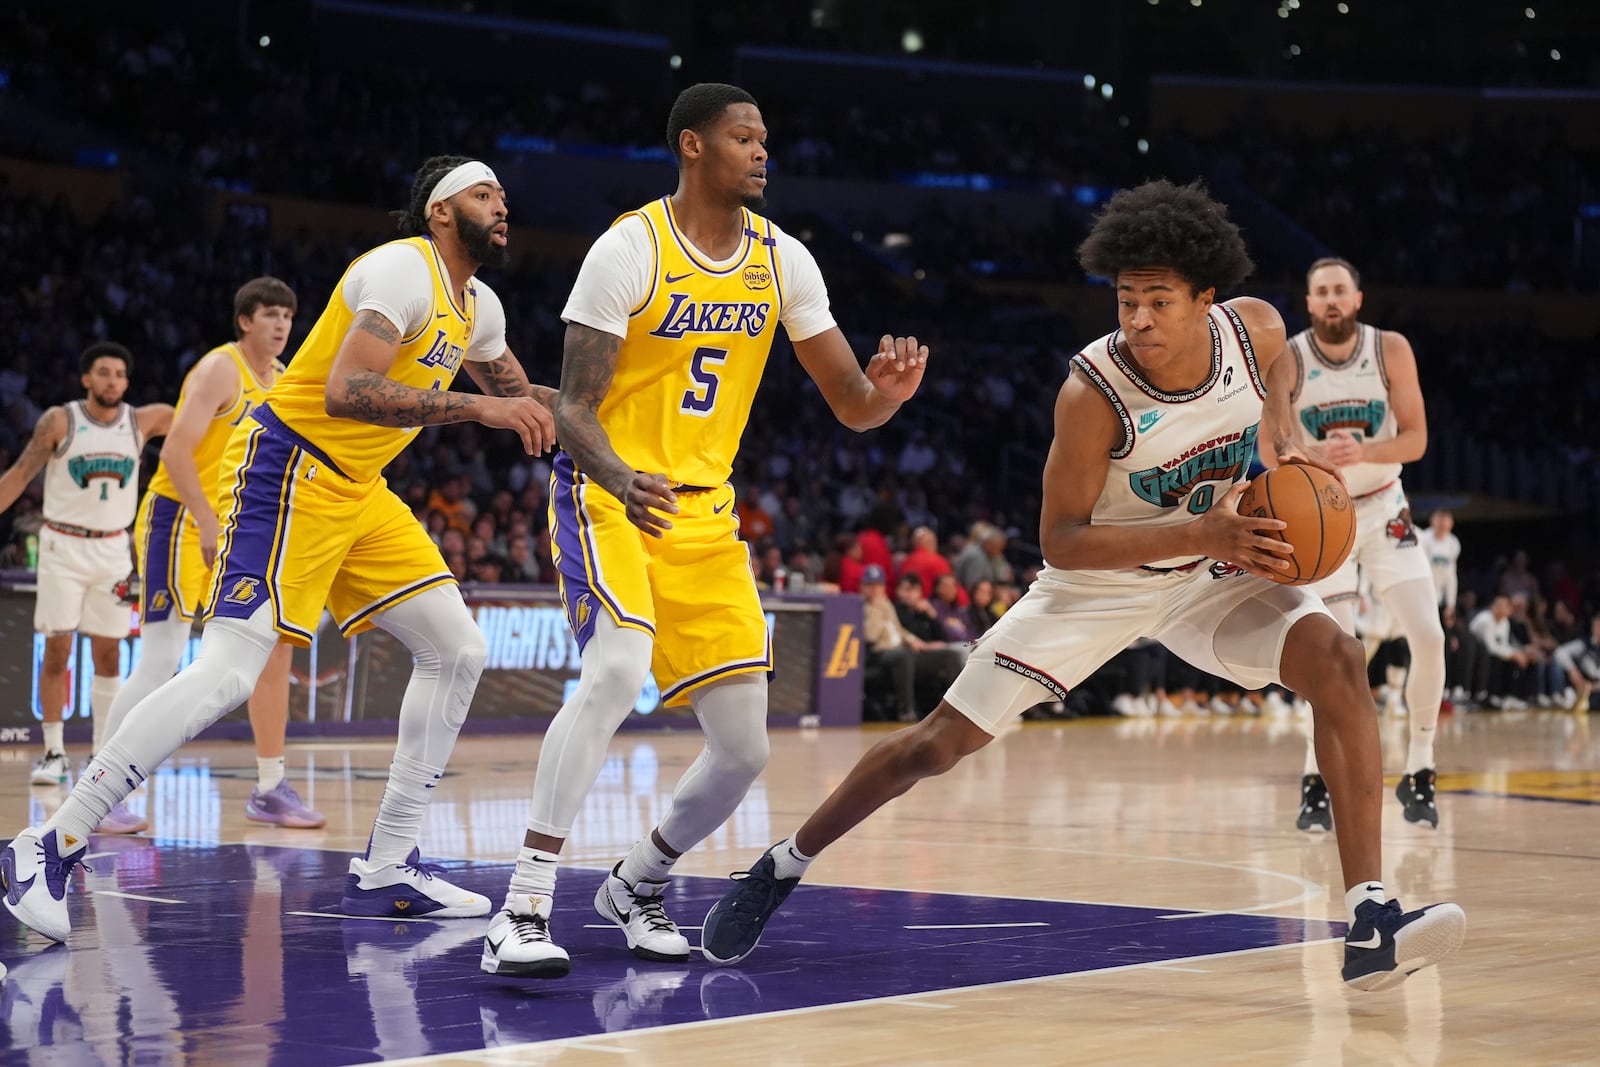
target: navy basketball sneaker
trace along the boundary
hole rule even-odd
[[[1419,969],[1439,962],[1460,947],[1465,937],[1466,919],[1463,910],[1455,903],[1441,903],[1404,913],[1396,899],[1383,904],[1367,899],[1356,907],[1356,921],[1348,930],[1345,941],[1345,960],[1342,972],[1346,984],[1362,990],[1378,990],[1397,985]]]
[[[737,885],[714,904],[703,921],[702,952],[709,963],[728,966],[743,959],[757,947],[767,922],[797,885],[800,878],[778,879],[775,870],[775,862],[770,847],[750,870],[732,875]]]

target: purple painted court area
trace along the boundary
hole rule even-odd
[[[1297,943],[1342,935],[1341,924],[1246,915],[1178,913],[1131,907],[807,886],[798,887],[755,955],[736,968],[650,963],[632,958],[615,928],[601,928],[590,904],[603,871],[569,867],[562,874],[554,929],[573,957],[573,974],[557,982],[517,981],[486,976],[477,969],[485,920],[373,921],[318,915],[337,906],[348,857],[331,852],[253,845],[203,846],[96,837],[92,872],[74,876],[72,948],[54,947],[0,916],[0,958],[11,968],[0,1005],[0,1060],[51,1045],[62,1062],[205,1062],[346,1065],[780,1011]],[[679,877],[668,892],[669,913],[692,926],[729,883],[722,879]],[[507,865],[451,864],[449,878],[499,901],[510,873]]]

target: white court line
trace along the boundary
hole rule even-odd
[[[911,930],[942,930],[965,929],[992,929],[1030,927],[1044,927],[1051,924],[1041,921],[1021,922],[980,923],[964,924],[941,924],[905,925],[902,929]]]
[[[618,928],[615,924],[607,923],[605,924],[585,924],[582,928],[587,929],[613,930]],[[702,926],[677,925],[677,929],[681,931],[688,930],[702,930]]]
[[[740,1024],[755,1019],[789,1018],[881,1004],[901,1004],[964,993],[1107,975],[1162,967],[1166,961],[1152,961],[1083,971],[932,990],[926,992],[767,1012],[758,1012],[726,1019],[695,1021],[648,1028],[631,1032],[637,1035],[674,1032]],[[602,1047],[589,1043],[604,1040],[599,1034],[505,1046],[494,1051],[496,1060],[479,1059],[475,1052],[461,1052],[450,1055],[465,1061],[484,1063],[517,1062],[499,1058],[509,1053],[537,1048],[541,1051],[572,1048],[600,1051]],[[1186,962],[1233,958],[1342,942],[1343,938],[1329,938],[1317,941],[1296,942],[1185,958]],[[442,1053],[424,1056],[385,1061],[385,1067],[422,1067],[447,1061]]]
[[[167,904],[183,904],[188,903],[180,900],[102,889],[92,890],[97,895],[104,895]]]

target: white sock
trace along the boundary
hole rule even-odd
[[[418,761],[397,753],[392,764],[369,844],[367,859],[375,863],[401,864],[419,840],[422,820],[429,800],[429,793],[442,777],[442,768],[431,768]]]
[[[554,853],[523,846],[519,851],[515,869],[511,878],[506,897],[506,904],[508,908],[513,897],[525,895],[536,896],[554,896],[559,856]]]
[[[1411,725],[1406,772],[1412,774],[1434,766],[1434,744],[1435,730],[1433,726],[1421,727],[1414,716]]]
[[[635,844],[621,862],[618,875],[628,886],[636,886],[640,881],[663,882],[669,878],[677,857],[669,857],[655,844],[653,832]]]
[[[1368,881],[1360,883],[1348,890],[1345,896],[1345,902],[1350,923],[1354,924],[1356,920],[1356,909],[1360,903],[1370,900],[1382,905],[1386,900],[1386,894],[1381,881]]]
[[[107,728],[110,722],[110,709],[121,687],[121,679],[114,676],[101,676],[97,674],[92,677],[90,695],[93,734],[92,738],[93,750],[97,752],[107,736]]]
[[[148,778],[149,768],[131,754],[113,736],[95,755],[67,798],[42,829],[58,829],[66,836],[81,839],[88,836],[115,804],[123,800]]]
[[[263,757],[257,756],[256,760],[258,767],[258,790],[263,793],[270,791],[278,785],[285,777],[285,757]]]
[[[775,873],[777,878],[782,879],[802,877],[815,858],[802,853],[795,844],[795,836],[791,836],[773,847],[771,851],[775,862]]]
[[[47,722],[42,724],[42,731],[45,753],[46,755],[64,753],[64,724],[60,722]]]
[[[1307,740],[1303,770],[1303,775],[1315,775],[1320,773],[1317,761],[1314,743],[1314,723],[1308,723],[1306,727],[1306,736]]]

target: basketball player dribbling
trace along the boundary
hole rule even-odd
[[[1436,827],[1434,739],[1445,683],[1445,643],[1429,556],[1420,545],[1400,476],[1402,464],[1420,459],[1427,446],[1426,416],[1415,355],[1404,335],[1359,322],[1362,295],[1357,270],[1343,259],[1325,258],[1308,269],[1306,304],[1312,325],[1289,339],[1284,357],[1274,365],[1264,423],[1267,438],[1279,454],[1292,447],[1341,469],[1356,507],[1357,537],[1349,558],[1337,572],[1311,586],[1346,633],[1355,634],[1359,577],[1366,581],[1409,646],[1411,663],[1405,686],[1410,738],[1405,772],[1396,789],[1406,821]],[[1319,769],[1314,741],[1308,737],[1297,827],[1310,831],[1333,829],[1327,787]]]
[[[34,628],[45,636],[44,658],[38,685],[45,751],[31,769],[30,780],[34,785],[59,785],[70,773],[63,740],[63,711],[68,699],[68,667],[76,634],[89,635],[94,670],[90,690],[95,750],[104,740],[111,707],[120,687],[120,646],[131,630],[131,611],[113,589],[128,577],[131,566],[128,535],[138,500],[138,471],[144,442],[167,432],[175,409],[164,402],[135,408],[123,402],[132,368],[132,355],[123,345],[101,341],[85,349],[78,362],[86,398],[43,411],[24,451],[0,479],[0,511],[8,510],[41,470],[45,471]]]
[[[110,709],[107,736],[112,736],[125,714],[176,673],[209,584],[220,532],[216,494],[221,457],[234,430],[261,401],[285,369],[278,359],[287,342],[297,304],[293,291],[279,279],[261,276],[243,284],[232,301],[236,339],[207,352],[185,376],[171,428],[164,443],[160,463],[140,504],[133,541],[141,579],[140,657]],[[327,818],[305,804],[284,775],[291,645],[280,641],[249,699],[249,714],[257,752],[258,784],[245,806],[246,819],[291,828],[320,828]],[[138,833],[149,825],[119,801],[95,829],[99,833]]]
[[[822,849],[922,778],[943,773],[990,741],[1005,722],[1042,700],[1059,699],[1136,637],[1153,636],[1191,664],[1252,690],[1276,681],[1307,695],[1314,710],[1317,745],[1340,819],[1337,837],[1349,918],[1343,978],[1360,989],[1383,988],[1454,951],[1464,936],[1465,914],[1453,903],[1406,912],[1385,894],[1381,871],[1381,754],[1361,644],[1340,629],[1315,594],[1264,577],[1288,569],[1289,546],[1262,535],[1285,524],[1242,516],[1237,509],[1262,415],[1265,373],[1282,357],[1285,330],[1273,306],[1248,296],[1215,304],[1216,292],[1236,286],[1252,268],[1238,230],[1202,188],[1155,181],[1114,195],[1078,252],[1086,273],[1114,279],[1120,328],[1077,354],[1055,404],[1055,437],[1046,460],[1040,542],[1047,565],[1029,590],[977,643],[963,671],[932,715],[876,744],[793,836],[773,846],[706,915],[703,950],[712,963],[733,964],[754,950],[769,919]],[[1278,461],[1303,461],[1291,448]]]
[[[531,385],[507,345],[502,303],[475,272],[507,261],[506,193],[487,164],[461,157],[434,157],[420,166],[400,225],[402,235],[353,261],[271,396],[240,423],[223,454],[221,541],[197,660],[131,710],[60,808],[42,827],[22,830],[0,854],[0,887],[6,907],[30,928],[61,942],[71,933],[65,892],[72,870],[83,858],[90,829],[181,745],[246,699],[281,639],[307,644],[326,606],[346,635],[378,626],[411,651],[415,666],[399,710],[397,748],[365,855],[352,859],[340,908],[347,915],[448,918],[487,915],[490,900],[451,884],[420,859],[417,842],[426,808],[463,723],[487,654],[486,644],[437,548],[380,472],[425,426],[468,421],[516,432],[529,455],[554,443],[553,390]],[[485,396],[449,389],[463,364]]]
[[[528,826],[504,904],[488,928],[480,967],[491,974],[553,979],[569,973],[569,954],[551,939],[549,926],[559,853],[601,768],[608,745],[652,668],[666,704],[691,706],[706,736],[706,747],[676,785],[668,814],[615,867],[594,898],[599,915],[623,929],[628,948],[641,959],[686,961],[691,946],[664,912],[662,895],[675,861],[731,817],[767,761],[767,675],[772,668],[770,639],[727,478],[779,323],[840,423],[859,431],[883,424],[916,391],[928,352],[912,338],[884,337],[865,370],[832,318],[822,276],[806,248],[755,212],[764,205],[767,130],[752,96],[733,85],[698,84],[680,93],[668,118],[667,141],[680,166],[678,191],[623,216],[590,249],[569,299],[557,428],[561,443],[551,482],[551,537],[564,605],[583,654],[579,685],[549,727],[540,751]]]

